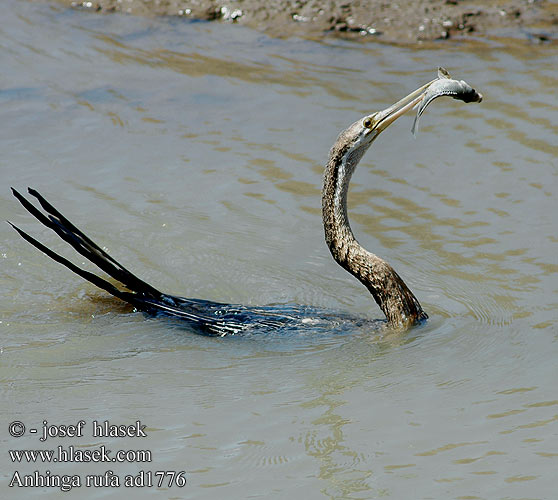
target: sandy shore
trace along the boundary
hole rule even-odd
[[[558,38],[558,4],[551,0],[490,0],[486,1],[440,0],[363,0],[350,2],[345,0],[130,0],[59,0],[64,4],[74,7],[103,13],[118,12],[140,15],[161,15],[182,16],[193,19],[210,20],[242,24],[278,36],[326,36],[333,33],[353,37],[366,37],[388,42],[405,44],[467,36],[487,35],[509,31],[535,41],[546,41]]]

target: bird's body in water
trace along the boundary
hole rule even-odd
[[[29,188],[29,193],[37,199],[45,214],[14,189],[14,194],[26,209],[42,223],[54,231],[77,251],[122,285],[118,287],[94,274],[82,269],[50,249],[17,227],[13,226],[23,238],[50,257],[97,286],[147,314],[172,318],[186,324],[199,333],[221,336],[275,330],[338,331],[350,330],[356,326],[371,325],[378,321],[355,318],[344,314],[323,311],[309,306],[281,305],[249,307],[174,296],[161,292],[132,274],[85,235],[35,190]],[[387,262],[364,249],[356,240],[350,227],[347,212],[347,199],[350,179],[359,161],[379,134],[400,116],[423,101],[430,86],[438,80],[433,80],[385,110],[366,116],[354,123],[341,133],[331,149],[325,171],[322,195],[322,213],[326,241],[334,259],[345,269],[365,285],[386,316],[388,326],[403,330],[428,318],[419,302],[400,277]],[[447,83],[440,87],[441,96],[447,88]],[[432,92],[426,104],[438,96]],[[452,98],[456,89],[452,87]]]

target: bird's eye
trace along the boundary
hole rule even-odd
[[[372,128],[372,120],[369,118],[365,118],[363,122],[363,126],[366,128]]]

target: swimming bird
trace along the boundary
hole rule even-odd
[[[53,231],[82,255],[123,286],[117,286],[107,280],[79,267],[47,247],[15,225],[8,221],[23,238],[50,257],[91,283],[147,314],[172,318],[184,322],[198,333],[223,336],[259,330],[316,328],[321,325],[325,329],[351,318],[323,312],[311,307],[294,305],[252,307],[174,296],[162,292],[135,276],[89,238],[34,189],[28,188],[28,193],[37,199],[42,211],[12,187],[13,195],[37,220]],[[385,110],[366,115],[342,131],[330,151],[325,171],[322,195],[322,215],[326,242],[335,261],[365,285],[385,315],[389,326],[396,329],[406,329],[429,318],[417,299],[394,269],[384,260],[364,249],[357,241],[350,227],[347,210],[347,201],[350,179],[362,157],[380,133],[398,118],[421,102],[434,80],[419,88]]]

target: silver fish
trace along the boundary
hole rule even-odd
[[[484,97],[464,81],[460,81],[452,79],[449,73],[441,66],[438,70],[438,79],[432,83],[425,93],[422,100],[417,106],[417,113],[411,130],[415,137],[418,130],[418,125],[420,117],[428,105],[435,99],[442,96],[450,96],[455,99],[461,100],[467,103],[472,102],[481,102]]]

